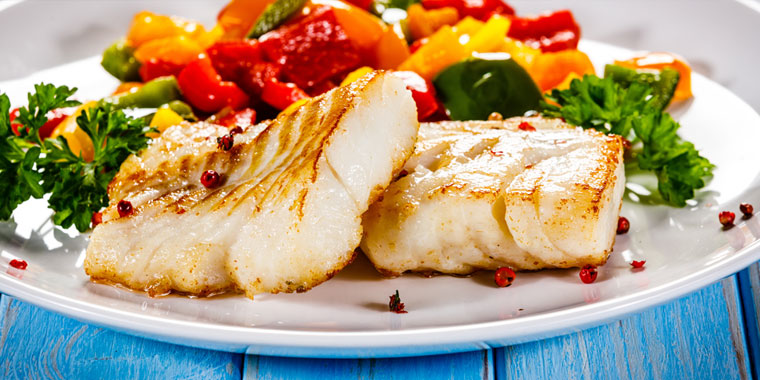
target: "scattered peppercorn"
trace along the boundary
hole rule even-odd
[[[627,218],[621,216],[618,220],[617,229],[617,233],[618,235],[627,233],[628,232],[630,227],[630,223]]]
[[[525,131],[534,131],[537,129],[529,123],[524,121],[518,125],[518,129]]]
[[[743,214],[745,219],[748,218],[752,217],[753,213],[753,207],[751,204],[747,203],[742,203],[739,208],[742,213]]]
[[[396,290],[395,294],[390,296],[389,306],[389,310],[398,314],[407,313],[405,309],[404,311],[405,305],[401,302],[399,292],[400,291]]]
[[[511,268],[505,267],[500,267],[495,271],[494,280],[498,287],[509,287],[513,282],[516,277],[515,272]]]
[[[639,268],[643,268],[646,262],[646,260],[636,261],[638,260],[634,260],[630,263],[632,267],[637,269]]]
[[[125,217],[132,214],[133,210],[133,207],[130,201],[124,200],[120,200],[117,205],[117,210],[119,214],[120,217]]]
[[[735,214],[733,212],[727,211],[723,211],[719,213],[719,220],[722,225],[726,227],[732,226],[734,222],[735,218]]]
[[[212,170],[206,170],[201,176],[200,180],[203,186],[207,188],[213,188],[219,185],[220,179],[220,175],[216,171]]]
[[[9,264],[10,266],[20,270],[24,270],[26,269],[28,265],[26,261],[22,260],[12,259]]]
[[[102,223],[102,213],[100,212],[94,212],[91,218],[91,223],[93,228],[98,225]]]
[[[239,126],[235,126],[237,127],[232,128],[229,133],[230,135],[241,134],[244,132],[242,128]]]
[[[234,138],[232,134],[228,134],[220,137],[217,137],[217,140],[218,148],[223,150],[225,151],[229,151],[232,147],[234,143]]]
[[[597,268],[595,265],[587,264],[582,267],[579,274],[580,278],[582,282],[588,284],[593,283],[596,279],[598,275]]]
[[[493,112],[488,116],[488,120],[491,121],[502,121],[503,119],[503,115],[498,112]]]

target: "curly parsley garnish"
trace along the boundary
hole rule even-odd
[[[94,157],[90,162],[73,153],[64,137],[40,139],[39,130],[47,121],[47,113],[57,108],[76,106],[80,103],[69,98],[76,92],[76,88],[46,84],[35,85],[35,93],[28,95],[28,106],[19,109],[19,116],[12,122],[19,125],[19,137],[13,133],[9,116],[10,102],[6,94],[0,95],[0,219],[7,220],[18,205],[31,198],[41,198],[49,193],[48,205],[54,212],[52,219],[55,224],[67,228],[73,225],[80,231],[89,229],[92,215],[108,204],[107,187],[122,163],[128,156],[146,147],[149,139],[145,134],[156,131],[146,125],[144,120],[128,117],[120,110],[113,109],[112,105],[102,102],[96,107],[83,111],[76,121],[79,126],[93,141]]]
[[[686,205],[686,200],[693,198],[696,190],[705,186],[705,179],[711,176],[714,165],[706,158],[700,155],[692,143],[682,140],[676,133],[680,126],[668,113],[664,112],[656,104],[658,98],[652,95],[652,88],[647,84],[635,82],[626,88],[615,82],[610,77],[602,78],[591,75],[585,75],[582,80],[574,79],[567,90],[554,90],[545,97],[553,103],[542,101],[542,114],[549,117],[561,117],[567,122],[587,129],[591,128],[610,134],[617,134],[632,141],[634,148],[629,166],[652,172],[657,176],[659,193],[665,201],[672,205],[681,207]]]

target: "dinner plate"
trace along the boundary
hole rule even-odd
[[[722,230],[716,215],[723,209],[738,212],[738,204],[745,201],[760,206],[760,149],[760,117],[754,109],[715,79],[758,106],[757,77],[751,64],[760,60],[750,37],[758,35],[757,3],[721,2],[603,2],[573,3],[573,10],[587,37],[581,44],[598,68],[637,49],[678,51],[694,64],[693,99],[672,106],[670,111],[682,124],[681,135],[694,143],[717,167],[712,182],[682,209],[652,204],[646,178],[631,179],[621,213],[631,221],[630,233],[618,236],[612,255],[594,284],[582,284],[577,270],[554,270],[519,274],[511,288],[495,288],[491,272],[481,272],[468,277],[406,275],[392,279],[383,278],[361,257],[331,280],[304,294],[260,295],[253,301],[236,294],[197,299],[173,295],[155,298],[127,289],[90,282],[82,269],[88,235],[53,227],[44,201],[29,201],[17,209],[11,222],[0,223],[0,292],[72,317],[125,332],[176,343],[231,351],[288,356],[329,357],[402,356],[453,352],[501,346],[552,336],[599,324],[677,298],[742,269],[760,258],[760,216],[738,221],[734,228]],[[97,98],[109,93],[118,84],[99,67],[97,53],[125,32],[132,14],[144,8],[195,18],[210,24],[222,2],[49,2],[1,3],[0,26],[4,35],[17,31],[15,41],[4,40],[0,65],[0,91],[10,94],[13,104],[21,104],[34,83],[43,81],[80,87],[79,99]],[[549,1],[514,4],[520,14],[562,7]],[[409,314],[389,313],[388,297],[398,289]],[[24,259],[30,264],[24,271],[8,267],[10,259]],[[632,270],[629,261],[647,260],[644,270]],[[700,28],[712,19],[715,28]],[[717,26],[730,24],[734,28],[728,31]]]

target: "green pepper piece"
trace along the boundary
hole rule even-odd
[[[186,103],[182,101],[178,100],[173,100],[163,105],[158,108],[169,108],[180,116],[184,119],[188,121],[193,121],[193,122],[198,120],[193,111],[191,107]]]
[[[103,53],[101,62],[101,66],[109,73],[118,79],[123,82],[130,81],[140,81],[139,70],[141,65],[133,55],[134,49],[126,44],[125,40],[120,40],[108,47]]]
[[[511,58],[505,59],[485,59],[481,57],[471,57],[449,67],[439,74],[434,80],[434,85],[452,120],[485,120],[493,112],[497,112],[505,117],[520,116],[531,110],[538,110],[541,94],[536,84],[525,70]]]
[[[615,65],[609,64],[605,66],[604,78],[609,77],[624,88],[628,88],[632,83],[636,82],[644,84],[651,88],[653,97],[649,104],[657,110],[661,111],[665,109],[672,99],[680,78],[678,71],[671,69],[665,69],[661,71],[646,69],[637,70]]]
[[[258,18],[251,29],[247,34],[247,38],[259,38],[264,34],[276,28],[286,21],[291,16],[303,7],[307,0],[278,0],[268,6]]]
[[[132,108],[157,108],[174,100],[180,99],[180,91],[176,79],[172,76],[167,76],[154,79],[146,83],[136,91],[113,96],[102,99],[100,102],[111,103],[115,109]]]

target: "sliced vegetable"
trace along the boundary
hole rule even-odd
[[[433,84],[423,78],[414,72],[406,71],[394,71],[393,75],[402,79],[409,90],[411,91],[417,107],[418,120],[422,121],[426,120],[438,111],[440,107],[438,102]]]
[[[430,37],[428,42],[423,45],[398,67],[399,70],[406,71],[414,71],[427,80],[431,80],[444,69],[453,64],[465,58],[469,55],[463,45],[459,43],[459,39],[450,26],[444,26]]]
[[[309,97],[304,91],[299,88],[293,83],[285,83],[274,80],[270,80],[265,83],[261,97],[263,101],[279,110],[283,110],[287,108],[292,104],[298,101]]]
[[[373,66],[379,69],[395,69],[410,56],[410,49],[405,39],[397,34],[393,28],[386,28],[381,37],[375,46]]]
[[[182,71],[176,79],[182,94],[189,103],[196,108],[204,112],[213,113],[227,107],[234,109],[238,109],[246,107],[249,102],[249,97],[235,83],[228,81],[223,81],[221,77],[214,68],[211,62],[207,57],[202,57],[188,64]]]
[[[355,70],[348,74],[340,84],[340,86],[345,86],[349,84],[354,82],[362,77],[367,74],[375,70],[371,67],[367,66],[363,66]]]
[[[178,75],[184,67],[184,64],[179,64],[154,58],[153,58],[143,63],[139,70],[139,75],[143,82],[147,82],[160,77],[169,76],[174,76]]]
[[[348,37],[356,46],[360,50],[364,52],[369,52],[373,49],[388,28],[382,20],[375,16],[364,10],[337,0],[311,0],[311,3],[317,6],[324,5],[331,7],[337,21],[341,26]]]
[[[182,35],[172,36],[152,40],[141,45],[135,50],[134,55],[139,62],[147,62],[154,59],[179,65],[184,65],[194,60],[205,51],[203,46],[189,37]]]
[[[78,125],[76,121],[86,110],[97,107],[98,102],[92,101],[81,105],[75,109],[74,113],[62,121],[52,132],[50,138],[56,139],[60,136],[66,139],[67,144],[73,155],[80,157],[87,162],[92,161],[94,156],[94,147],[90,138]]]
[[[413,4],[408,8],[407,13],[408,26],[412,39],[417,40],[431,35],[444,25],[453,25],[457,23],[459,19],[459,15],[457,9],[453,7],[444,7],[435,9],[427,10],[420,4]]]
[[[469,16],[482,21],[488,20],[491,16],[496,14],[503,15],[514,15],[514,9],[501,0],[422,0],[422,5],[427,9],[436,9],[446,7],[452,7],[457,9],[460,17],[464,17]]]
[[[245,108],[238,111],[230,111],[224,116],[216,120],[216,123],[222,125],[232,128],[237,127],[246,128],[250,126],[255,125],[256,119],[257,114],[255,110],[251,108]]]
[[[134,48],[128,46],[124,40],[120,40],[108,47],[103,53],[101,62],[101,66],[109,73],[118,79],[123,82],[132,81],[136,81],[140,79],[138,72],[141,65],[134,56]]]
[[[177,125],[184,121],[184,118],[169,108],[159,108],[155,113],[152,118],[149,125],[154,128],[158,129],[158,133],[154,133],[149,137],[155,138],[159,134],[168,128],[172,126]]]
[[[500,36],[505,36],[510,26],[510,20],[499,15],[494,15],[475,33],[470,36],[469,40],[464,46],[468,52],[480,52],[484,53],[491,52],[498,52],[503,46],[503,40]]]
[[[306,90],[339,74],[347,72],[361,66],[362,56],[338,22],[333,9],[328,7],[317,7],[308,15],[297,22],[290,24],[268,33],[259,39],[260,45],[268,60],[276,63],[282,68],[282,74],[287,81],[295,83],[299,88]]]
[[[159,109],[168,108],[170,109],[180,116],[185,120],[190,121],[198,121],[197,117],[195,116],[191,107],[186,103],[182,101],[178,100],[173,100],[159,107]]]
[[[534,18],[526,18],[516,17],[512,19],[512,23],[508,33],[508,37],[523,41],[528,45],[536,49],[540,49],[544,52],[554,52],[567,49],[576,49],[580,36],[580,28],[569,10],[561,10],[550,13],[542,14]]]
[[[691,69],[687,62],[680,56],[670,53],[661,53],[648,53],[622,61],[615,61],[615,65],[636,69],[653,69],[657,70],[670,69],[678,71],[680,78],[673,97],[675,101],[685,100],[692,96],[691,85]]]
[[[47,112],[46,116],[47,120],[38,130],[39,137],[43,140],[49,137],[58,125],[75,112],[76,107],[68,107],[64,108],[57,108]],[[13,133],[17,136],[21,135],[18,129],[20,125],[14,122],[19,115],[20,108],[16,108],[10,112],[9,122]]]
[[[137,48],[150,41],[169,37],[184,36],[196,42],[204,49],[212,44],[217,37],[215,33],[211,32],[207,32],[203,25],[196,22],[177,17],[161,15],[146,11],[142,11],[135,15],[126,37],[127,45]]]
[[[557,86],[569,75],[573,73],[580,77],[586,74],[594,74],[595,72],[593,65],[588,56],[583,52],[576,50],[563,50],[563,51],[539,54],[533,57],[532,63],[527,68],[528,72],[542,91],[547,91]]]
[[[435,87],[452,120],[486,120],[491,113],[498,112],[504,117],[519,116],[530,110],[538,110],[541,94],[538,88],[526,71],[506,54],[492,53],[466,59],[449,67],[438,75],[434,81]]]
[[[276,0],[275,2],[268,5],[257,19],[251,30],[247,34],[247,38],[258,38],[268,32],[273,30],[285,22],[289,17],[293,15],[298,11],[306,4],[307,0]]]
[[[467,36],[469,41],[469,36],[475,35],[479,31],[483,28],[485,24],[483,21],[477,20],[470,16],[468,16],[463,18],[453,26],[453,30],[455,34],[461,38],[463,36]]]
[[[666,108],[672,99],[679,81],[679,73],[671,69],[665,69],[661,71],[651,70],[636,70],[614,65],[606,65],[604,75],[605,78],[609,77],[624,88],[628,88],[632,83],[636,82],[644,84],[651,88],[652,99],[650,105],[658,110],[662,110]]]
[[[108,103],[112,105],[114,109],[133,108],[157,108],[171,101],[180,99],[180,92],[177,80],[173,77],[160,77],[144,84],[144,85],[129,92],[104,98],[100,102],[101,104]]]
[[[273,0],[231,0],[220,12],[217,17],[217,25],[223,29],[224,33],[224,40],[236,40],[243,39],[251,29],[254,24],[266,7],[275,1]]]
[[[261,62],[262,58],[261,50],[256,40],[238,40],[236,41],[226,41],[218,42],[207,49],[208,56],[217,72],[223,79],[228,81],[239,82],[243,77],[256,63]]]

